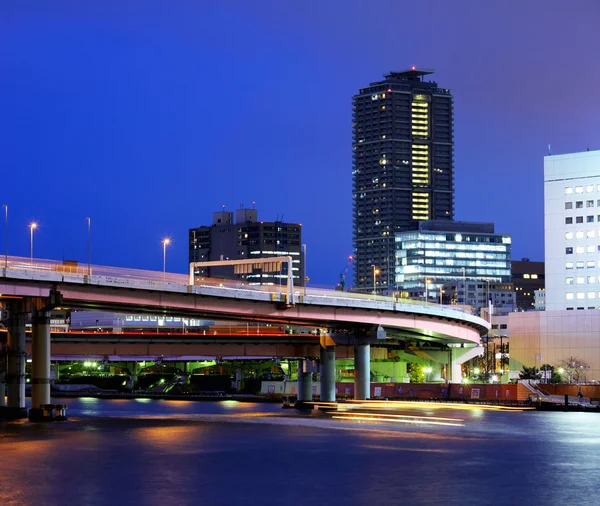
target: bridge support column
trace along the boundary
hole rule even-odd
[[[4,408],[6,405],[6,378],[7,356],[7,351],[6,347],[2,344],[0,344],[0,408]]]
[[[483,355],[484,349],[480,344],[479,346],[464,348],[451,348],[448,355],[449,367],[451,374],[449,379],[450,383],[462,383],[462,364],[478,356]]]
[[[320,400],[327,402],[336,402],[335,381],[335,346],[323,346],[322,344],[320,351]]]
[[[130,375],[131,386],[132,390],[135,390],[138,378],[137,369],[137,362],[133,361],[131,367],[131,377]]]
[[[13,302],[7,306],[8,314],[8,318],[7,325],[8,329],[7,338],[7,372],[6,376],[7,388],[8,405],[5,411],[7,418],[26,418],[27,414],[25,407],[25,369],[26,363],[25,340],[25,315],[22,302]]]
[[[39,421],[46,419],[42,406],[50,404],[51,363],[50,358],[50,312],[42,311],[36,312],[32,315],[32,403],[29,415],[30,420]]]
[[[309,368],[306,360],[298,360],[298,371],[297,392],[299,402],[307,402],[312,401],[312,372],[306,372]]]
[[[6,355],[4,349],[0,347],[0,408],[6,407]]]
[[[354,397],[357,400],[365,400],[370,398],[370,344],[357,340],[354,346],[354,372],[355,376]]]

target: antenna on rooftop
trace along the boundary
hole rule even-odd
[[[551,146],[549,143],[548,148],[548,154],[550,157],[551,153]]]
[[[256,203],[254,200],[252,203],[253,209],[255,209],[255,205]]]

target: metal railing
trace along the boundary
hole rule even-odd
[[[115,278],[125,280],[149,281],[162,284],[185,286],[189,286],[189,275],[185,274],[98,265],[91,265],[68,261],[60,261],[34,258],[9,256],[7,260],[7,268],[1,267],[0,272],[5,277],[9,277],[10,271],[15,270],[30,272],[38,272],[59,273],[70,278],[66,281],[75,281],[75,278],[80,278],[82,283],[90,282],[94,277]],[[462,308],[405,298],[325,289],[324,288],[294,287],[294,293],[301,303],[303,297],[320,297],[341,300],[347,299],[393,303],[450,309],[454,311],[465,312]],[[285,283],[268,285],[255,285],[243,280],[235,280],[219,278],[195,276],[194,286],[201,286],[240,290],[252,292],[269,293],[278,295],[287,293],[287,287]]]

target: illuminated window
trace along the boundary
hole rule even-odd
[[[564,295],[566,295],[566,299],[568,300],[572,300],[574,298],[574,294],[571,292],[569,292]]]
[[[587,230],[586,236],[587,234],[587,238],[594,238],[595,236],[595,231],[591,230],[589,230],[588,232]]]
[[[578,239],[582,239],[584,237],[584,233],[583,231],[580,231],[576,232],[576,238]]]
[[[578,299],[584,299],[585,297],[585,293],[583,292],[577,292],[576,297]]]
[[[584,282],[584,277],[577,277],[576,280],[576,284],[584,284],[585,280]]]
[[[528,274],[524,274],[523,277],[525,279],[530,279],[530,275]]]
[[[594,190],[594,186],[592,185],[587,185],[586,188],[586,192],[593,192]]]
[[[593,246],[587,246],[587,253],[594,253],[595,249],[595,247]]]
[[[568,239],[573,239],[573,234],[572,232],[568,232],[566,233],[565,234],[565,238]]]
[[[565,265],[565,269],[570,270],[568,269],[573,269],[574,265],[573,262],[567,262]],[[600,263],[599,261],[599,265],[600,267]]]
[[[583,193],[583,186],[578,186],[576,187],[575,188],[575,193],[579,194],[582,193]]]
[[[566,276],[565,281],[567,285],[572,285],[574,280],[574,278],[572,277],[567,277]]]
[[[572,194],[573,192],[573,188],[571,187],[565,187],[565,194]],[[599,186],[600,188],[600,185]]]
[[[538,277],[538,275],[536,274],[532,274],[531,277],[533,279],[537,279]]]
[[[587,298],[590,299],[595,299],[596,295],[596,293],[594,292],[588,292],[587,294]]]
[[[595,261],[588,261],[587,264],[587,268],[591,269],[595,268]]]
[[[584,252],[584,247],[582,246],[577,246],[576,249],[576,254],[583,254]]]
[[[596,280],[595,281],[595,276],[588,276],[587,281],[588,284],[594,284]]]
[[[583,269],[584,267],[584,263],[583,261],[580,261],[576,262],[576,268],[579,269]]]

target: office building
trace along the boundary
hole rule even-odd
[[[418,222],[426,220],[454,220],[453,153],[453,98],[448,89],[440,88],[436,82],[424,80],[433,71],[413,69],[389,73],[381,80],[361,89],[353,98],[353,238],[355,254],[354,284],[357,291],[373,291],[373,271],[378,272],[377,292],[387,294],[394,281],[394,265],[395,235],[399,232],[417,229]]]
[[[444,220],[421,221],[416,230],[396,233],[395,237],[396,245],[396,276],[394,289],[411,297],[426,297],[434,301],[440,297],[440,288],[449,283],[458,290],[456,303],[472,305],[478,308],[486,305],[486,298],[482,299],[484,293],[488,296],[493,285],[495,292],[511,292],[510,278],[511,274],[511,239],[509,235],[496,234],[492,223],[451,222]]]
[[[531,367],[535,365],[548,364],[567,369],[568,365],[573,362],[580,364],[583,379],[598,381],[600,377],[600,339],[598,331],[600,327],[600,233],[600,151],[588,151],[570,154],[549,156],[544,158],[545,272],[545,291],[538,291],[538,307],[542,307],[545,296],[545,311],[510,313],[509,320],[511,346],[510,353],[510,369],[515,375],[524,366]],[[566,372],[562,380],[570,381]]]
[[[491,303],[492,307],[492,314],[497,315],[505,315],[509,312],[516,310],[516,296],[514,286],[512,283],[490,281],[481,279],[471,280],[459,280],[443,283],[442,288],[442,300],[443,304],[454,304],[462,306],[469,306],[475,314],[479,314],[481,309],[486,309]]]
[[[595,309],[600,307],[600,150],[563,155],[546,156],[544,162],[545,260],[546,310],[574,310]]]
[[[526,257],[521,260],[512,260],[512,282],[515,288],[517,309],[523,311],[535,309],[535,291],[545,289],[545,283],[544,262],[535,261],[531,261]]]
[[[291,256],[293,265],[293,278],[295,286],[304,286],[305,281],[304,268],[304,255],[302,245],[301,224],[284,223],[283,221],[265,222],[258,222],[258,210],[248,209],[241,207],[235,213],[223,210],[213,213],[213,224],[189,229],[189,262],[253,259],[287,256]],[[194,271],[197,276],[243,280],[252,285],[262,285],[285,284],[287,277],[287,264],[283,263],[279,272],[268,272],[266,268],[256,267],[249,272],[235,274],[233,266],[199,267]]]

